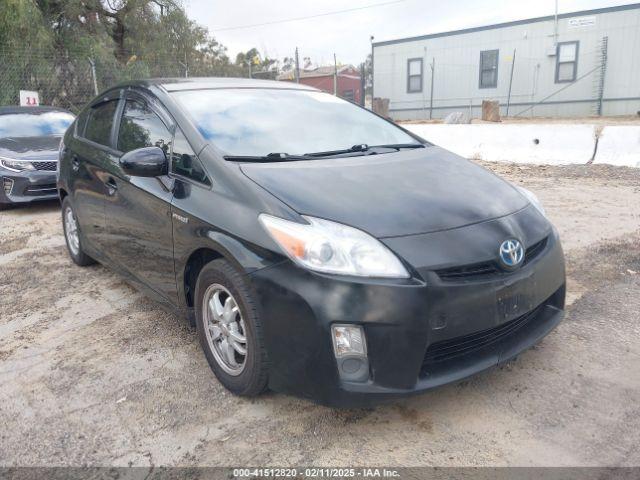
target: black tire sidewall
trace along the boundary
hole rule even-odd
[[[234,394],[245,396],[254,396],[265,390],[267,381],[267,364],[262,335],[261,325],[251,286],[243,274],[239,273],[230,263],[224,260],[214,260],[203,267],[197,280],[195,300],[196,327],[200,343],[209,364],[215,375],[224,386]],[[219,284],[225,287],[236,300],[245,323],[247,343],[247,353],[244,370],[237,376],[230,375],[221,368],[212,353],[205,334],[205,321],[203,309],[203,300],[205,291],[211,284]]]

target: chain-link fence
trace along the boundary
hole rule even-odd
[[[40,104],[63,107],[77,113],[84,104],[106,88],[126,80],[158,77],[223,76],[266,78],[276,78],[277,71],[252,71],[250,67],[231,64],[222,65],[215,62],[200,61],[196,64],[171,60],[161,60],[139,59],[133,54],[125,64],[117,62],[112,55],[93,55],[71,50],[58,52],[29,49],[19,50],[6,48],[0,45],[0,105],[19,105],[19,90],[30,90],[39,92]]]

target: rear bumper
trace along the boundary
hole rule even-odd
[[[58,196],[56,185],[56,171],[30,171],[14,172],[6,169],[0,168],[0,203],[10,204],[13,203],[25,203],[42,200],[56,199]]]
[[[508,360],[533,345],[550,332],[564,318],[565,278],[563,252],[557,236],[553,231],[544,250],[534,261],[515,272],[478,281],[444,282],[423,271],[421,277],[405,281],[387,282],[340,278],[316,274],[297,267],[288,261],[253,273],[251,277],[259,299],[264,332],[270,363],[270,387],[274,390],[298,395],[327,405],[343,407],[365,406],[402,396],[414,394],[462,379]],[[361,325],[365,332],[368,352],[369,378],[362,382],[344,381],[339,374],[329,332],[333,323],[351,323]],[[512,307],[506,310],[500,307],[506,302]]]

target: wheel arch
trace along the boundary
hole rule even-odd
[[[61,187],[58,191],[59,195],[59,199],[62,204],[63,199],[68,196],[68,191],[67,193],[66,189]]]
[[[180,276],[177,280],[181,302],[187,308],[193,308],[196,283],[201,270],[209,262],[219,259],[224,259],[234,266],[239,272],[248,273],[264,267],[272,263],[271,255],[261,249],[253,249],[236,239],[222,233],[210,231],[198,244],[193,246],[188,255],[181,255],[185,259],[180,265],[176,265],[176,270]]]
[[[190,254],[182,269],[182,277],[181,286],[184,305],[188,308],[193,308],[194,304],[195,290],[197,279],[203,267],[210,262],[217,259],[225,258],[225,256],[217,250],[209,246],[205,247],[199,247]]]

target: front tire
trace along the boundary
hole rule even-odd
[[[211,369],[223,386],[236,395],[247,396],[256,396],[266,389],[268,377],[268,361],[262,333],[262,327],[250,285],[244,276],[225,260],[214,260],[203,267],[197,280],[195,296],[196,324],[199,340]]]
[[[62,217],[63,229],[68,252],[72,260],[79,266],[87,266],[95,263],[95,260],[88,256],[83,250],[79,226],[76,215],[68,196],[64,198],[62,205]]]

